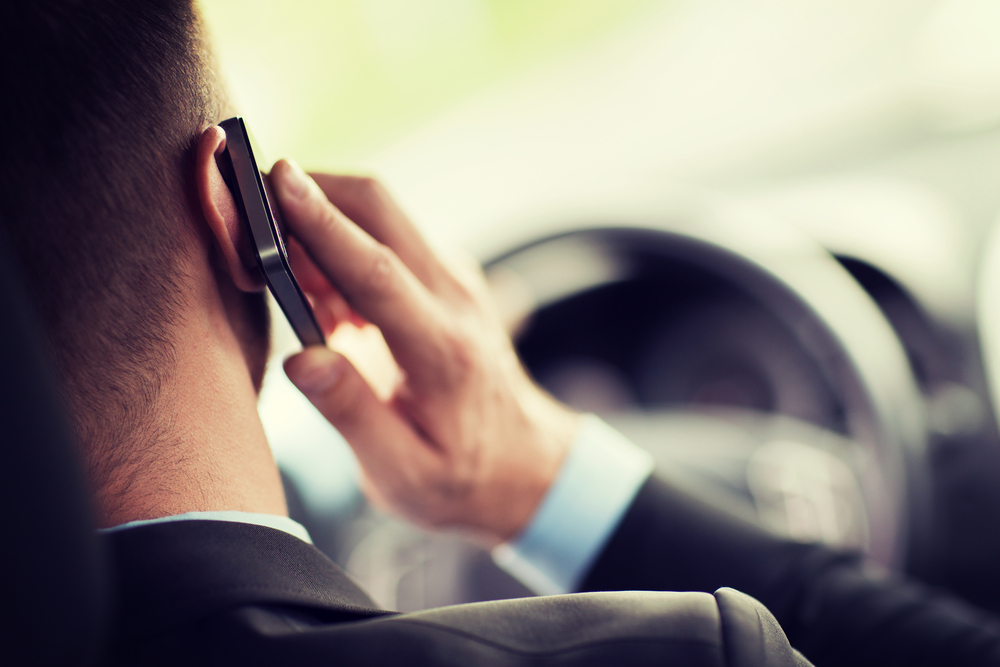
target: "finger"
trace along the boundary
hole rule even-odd
[[[284,365],[287,376],[329,422],[341,433],[352,448],[361,466],[379,493],[390,501],[406,496],[406,491],[418,486],[420,474],[435,465],[436,454],[392,408],[378,399],[363,378],[345,357],[327,348],[313,346],[287,359]]]
[[[402,261],[424,285],[433,292],[437,292],[450,281],[448,273],[422,235],[406,214],[402,211],[388,192],[375,178],[314,173],[310,174],[330,201],[348,217],[377,240],[392,249]]]
[[[323,333],[324,339],[328,341],[337,328],[341,321],[336,316],[325,300],[316,298],[306,291],[305,295],[316,319]]]
[[[404,379],[404,375],[393,357],[377,327],[370,324],[360,327],[348,323],[338,326],[328,340],[328,347],[345,356],[362,376],[379,400],[386,401],[392,398],[398,391]]]
[[[308,297],[317,318],[327,336],[332,332],[336,325],[342,322],[357,323],[361,318],[350,307],[345,299],[329,282],[297,241],[289,239],[287,243],[289,262],[299,284]]]
[[[314,263],[300,243],[296,239],[289,237],[286,243],[290,265],[301,288],[315,295],[319,296],[335,290],[327,278]]]
[[[440,365],[447,338],[440,310],[433,297],[391,250],[368,235],[331,204],[316,184],[290,162],[278,161],[271,173],[286,221],[315,264],[347,300],[351,307],[379,328],[400,365],[418,376],[431,372]]]

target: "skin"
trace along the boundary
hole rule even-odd
[[[400,380],[387,398],[381,398],[344,355],[326,348],[311,348],[285,361],[285,370],[291,380],[351,444],[365,474],[367,496],[376,503],[419,524],[435,528],[462,528],[494,544],[514,536],[528,522],[558,471],[578,425],[578,416],[549,397],[528,379],[493,308],[479,267],[469,261],[442,262],[383,188],[371,179],[316,174],[312,180],[292,163],[280,161],[271,172],[287,224],[307,252],[298,256],[296,269],[308,282],[305,287],[317,302],[331,301],[333,311],[341,298],[363,318],[378,327],[400,370]]]
[[[278,161],[270,176],[291,235],[293,266],[328,336],[340,328],[370,323],[382,334],[396,369],[393,382],[376,390],[343,353],[323,346],[307,349],[284,362],[288,377],[347,439],[362,466],[366,493],[374,503],[424,526],[464,530],[490,545],[514,537],[528,522],[559,470],[578,425],[579,416],[552,399],[528,379],[493,308],[478,266],[467,260],[445,261],[433,251],[383,188],[372,179],[318,174],[309,177],[292,162]],[[181,358],[156,410],[178,445],[165,456],[153,456],[143,470],[122,471],[114,507],[98,503],[103,525],[191,511],[234,510],[286,515],[279,476],[255,409],[266,346],[256,345],[245,297],[262,291],[260,280],[249,268],[248,248],[233,201],[214,160],[226,142],[222,128],[210,127],[198,139],[195,169],[201,215],[192,220],[196,240],[187,258],[184,315],[174,334]]]
[[[153,424],[162,435],[158,440],[160,451],[147,452],[140,460],[126,462],[110,473],[110,482],[100,488],[95,499],[98,521],[103,526],[194,511],[235,510],[275,514],[287,514],[282,485],[256,409],[257,395],[267,353],[266,332],[261,346],[247,302],[247,295],[259,295],[260,290],[244,268],[227,263],[237,257],[225,247],[235,239],[232,230],[238,229],[235,205],[213,159],[226,138],[220,128],[209,128],[200,136],[196,154],[196,180],[202,215],[189,220],[195,232],[183,260],[181,293],[185,296],[180,317],[170,335],[179,354],[154,406]]]

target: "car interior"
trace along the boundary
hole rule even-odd
[[[699,219],[654,227],[636,217],[620,225],[583,226],[512,250],[486,263],[486,272],[526,367],[555,396],[579,409],[596,412],[654,455],[658,468],[674,480],[783,536],[867,551],[874,560],[955,592],[988,609],[998,608],[990,557],[997,547],[986,533],[996,510],[994,484],[1000,450],[992,417],[969,411],[967,391],[988,405],[986,367],[975,363],[956,368],[956,352],[918,303],[897,284],[869,264],[833,255],[796,229],[728,205],[702,209]],[[14,459],[3,468],[5,501],[14,508],[20,548],[4,550],[10,572],[4,597],[25,602],[14,637],[33,649],[40,664],[86,664],[113,630],[114,567],[96,549],[85,489],[13,259],[4,256],[2,308],[13,315],[2,329],[5,348],[21,352],[4,356],[3,427]],[[360,498],[329,515],[314,512],[291,475],[284,475],[292,516],[308,527],[321,548],[347,568],[383,604],[403,610],[532,594],[491,562],[488,553],[456,537],[426,532],[374,512]],[[80,620],[62,642],[40,642],[54,609]],[[997,244],[989,245],[980,288],[986,294],[1000,290]],[[754,221],[754,235],[741,239],[748,217]]]
[[[593,51],[573,52],[428,121],[388,149],[370,150],[359,163],[380,174],[426,227],[430,235],[471,249],[481,261],[498,309],[531,376],[555,397],[581,411],[596,413],[653,455],[659,470],[672,480],[784,537],[862,550],[881,563],[1000,614],[1000,410],[1000,235],[993,224],[1000,209],[1000,96],[983,92],[1000,90],[1000,50],[983,51],[962,70],[964,49],[996,13],[991,3],[971,0],[898,2],[877,15],[866,3],[838,3],[801,19],[796,37],[781,38],[779,9],[753,16],[719,2],[646,3],[657,8]],[[96,548],[83,480],[15,263],[0,237],[0,393],[0,429],[9,460],[0,470],[0,497],[8,508],[15,548],[4,549],[4,598],[22,610],[9,637],[32,648],[39,664],[87,664],[113,630],[114,567]],[[431,533],[376,511],[362,497],[350,448],[294,390],[273,361],[259,406],[285,485],[291,516],[384,607],[403,611],[533,594],[494,564],[488,552],[458,535]],[[747,34],[764,44],[772,34],[803,49],[801,68],[779,48],[762,49],[752,81],[772,96],[744,107],[742,126],[717,109],[744,94],[732,81],[721,81],[733,97],[708,95],[725,63],[708,57],[709,45]],[[838,54],[871,76],[852,88],[827,66],[819,83],[801,73],[824,62],[807,43],[831,16],[844,27],[860,16],[873,22]],[[665,71],[663,83],[681,91],[680,111],[663,121],[650,69],[624,78],[625,66],[668,56],[685,65]],[[879,79],[865,58],[881,43],[907,45],[904,76],[880,59]],[[61,642],[42,641],[55,613],[72,620]],[[546,187],[546,175],[583,175],[582,162],[593,166],[593,179]],[[291,336],[276,316],[276,357],[288,352]],[[886,83],[915,73],[920,85],[889,92]],[[960,55],[937,68],[927,59],[950,48]],[[670,136],[652,131],[662,123],[691,122]],[[263,119],[262,143],[278,132]],[[681,74],[702,71],[696,85]],[[571,124],[567,110],[583,109]]]
[[[0,343],[7,352],[0,356],[0,377],[4,378],[0,392],[0,421],[7,460],[0,468],[0,498],[8,509],[11,540],[0,559],[6,573],[1,589],[9,611],[5,616],[5,655],[30,657],[31,665],[90,665],[111,632],[113,589],[112,567],[99,551],[86,489],[77,456],[40,340],[31,306],[5,238],[0,235],[0,308],[6,314],[0,330]],[[53,623],[62,628],[58,642],[50,640]]]
[[[524,363],[536,380],[562,401],[600,415],[653,453],[662,471],[782,535],[865,549],[876,560],[960,595],[989,610],[1000,609],[996,576],[1000,451],[996,414],[997,277],[990,242],[1000,197],[1000,52],[986,28],[997,17],[995,3],[970,0],[752,4],[691,0],[634,7],[602,37],[474,91],[362,154],[361,167],[379,175],[434,240],[470,249],[481,261]],[[405,609],[530,593],[494,566],[488,554],[454,536],[429,534],[373,512],[358,493],[350,451],[274,373],[265,385],[260,413],[309,531],[383,604]],[[446,68],[443,51],[420,51],[421,38],[447,29],[443,15],[411,36],[407,75],[421,82],[420,65]],[[449,30],[477,33],[503,12],[486,1],[484,15],[457,15]],[[365,24],[379,43],[382,19]],[[342,141],[330,125],[325,151]],[[474,63],[479,51],[455,50]]]
[[[581,410],[596,412],[653,455],[661,472],[784,536],[867,551],[875,561],[932,582],[955,586],[967,581],[970,593],[982,597],[990,569],[977,521],[989,521],[991,476],[998,461],[982,371],[964,377],[953,361],[956,353],[919,304],[889,277],[864,262],[831,254],[806,235],[776,219],[726,204],[667,219],[632,217],[615,226],[582,224],[500,255],[486,264],[487,274],[526,368],[552,395]],[[370,511],[359,500],[341,518],[347,528],[326,548],[377,595],[403,609],[528,594],[522,587],[492,564],[488,554],[454,537],[430,534]],[[972,577],[967,564],[981,557],[981,574]],[[302,504],[304,525],[316,524]]]

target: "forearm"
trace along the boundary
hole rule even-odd
[[[711,591],[727,585],[757,598],[774,613],[793,645],[818,665],[1000,664],[1000,631],[993,619],[964,604],[932,593],[921,586],[890,577],[864,562],[861,556],[777,538],[654,476],[643,487],[583,583],[582,590],[682,590]]]

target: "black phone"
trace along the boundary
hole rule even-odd
[[[219,122],[227,137],[225,149],[218,162],[222,174],[232,194],[245,225],[258,268],[268,287],[303,346],[325,345],[325,338],[308,301],[293,273],[288,259],[282,220],[266,175],[259,169],[255,156],[256,145],[242,117],[238,116]]]

